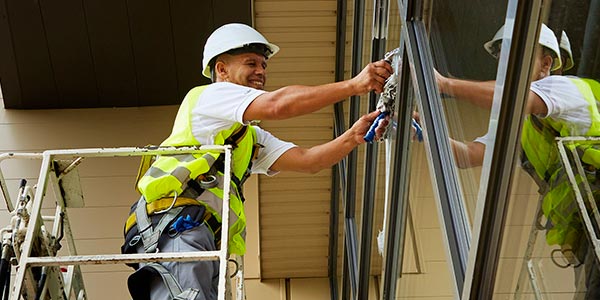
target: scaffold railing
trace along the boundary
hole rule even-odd
[[[230,145],[216,146],[180,147],[139,147],[48,150],[41,153],[6,153],[0,154],[0,188],[8,210],[11,216],[11,224],[0,231],[3,259],[17,264],[15,280],[10,290],[0,290],[10,295],[10,300],[29,299],[87,299],[80,265],[120,264],[128,263],[219,260],[218,300],[224,300],[232,297],[228,271],[229,200],[229,193],[224,193],[223,200],[221,239],[221,247],[217,251],[138,253],[132,254],[78,255],[66,208],[80,205],[83,206],[83,194],[79,184],[79,176],[77,168],[84,158],[119,157],[133,157],[200,153],[210,151],[224,153],[225,162],[223,187],[226,192],[231,189],[232,149]],[[38,180],[33,188],[22,179],[17,199],[12,200],[1,167],[1,163],[9,159],[19,159],[42,160]],[[54,215],[42,216],[42,206],[48,186],[52,186],[56,203]],[[244,299],[242,263],[241,257],[236,264],[236,300]],[[63,236],[67,242],[69,255],[57,255]],[[33,276],[32,267],[41,267],[43,276]],[[52,223],[52,228],[48,229],[45,223]],[[11,279],[2,277],[3,281]]]
[[[557,139],[558,148],[565,170],[575,194],[575,197],[583,223],[587,235],[596,255],[596,259],[600,262],[600,238],[598,235],[598,229],[600,225],[600,212],[593,193],[594,191],[588,179],[588,173],[591,171],[584,167],[577,146],[588,144],[592,146],[596,145],[600,146],[600,137],[565,137]]]
[[[598,234],[600,230],[600,213],[597,202],[594,196],[595,186],[589,182],[590,174],[598,172],[595,168],[591,169],[582,162],[580,146],[600,146],[600,137],[573,136],[569,137],[561,137],[555,138],[563,168],[573,192],[574,204],[578,210],[585,236],[580,238],[587,238],[597,260],[600,261],[600,238]],[[536,258],[534,249],[539,241],[538,234],[548,229],[546,225],[542,224],[544,218],[542,212],[542,203],[545,195],[542,194],[538,203],[536,216],[530,231],[526,250],[524,255],[523,266],[519,276],[516,293],[517,299],[528,294],[532,295],[537,300],[544,300],[546,293],[545,274]],[[563,268],[574,265],[566,257],[564,266],[558,263],[554,253],[559,252],[564,254],[562,249],[553,249],[549,255],[554,264]],[[579,288],[584,288],[578,284],[574,293],[580,293]],[[600,178],[599,174],[594,174],[593,178]],[[530,289],[525,289],[528,284]]]

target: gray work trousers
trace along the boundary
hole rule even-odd
[[[213,300],[217,299],[219,264],[217,260],[210,260],[206,261],[182,262],[162,262],[161,264],[171,272],[183,290],[190,288],[197,289],[199,293],[195,300]],[[214,243],[214,237],[212,232],[204,222],[201,225],[180,233],[176,236],[171,238],[162,238],[158,246],[159,252],[180,252],[203,251],[213,251],[217,250]],[[169,292],[163,283],[160,277],[156,276],[154,280],[148,284],[151,290],[150,294],[152,300],[160,300],[171,299]],[[143,247],[139,247],[138,252],[143,253]]]
[[[600,299],[600,264],[599,264],[593,247],[586,237],[584,238],[578,254],[578,257],[582,264],[575,268],[575,278],[577,286],[577,292],[574,299],[589,300],[593,300]]]

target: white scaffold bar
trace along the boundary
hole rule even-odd
[[[228,243],[229,239],[228,237],[229,225],[230,193],[225,192],[223,198],[222,224],[227,224],[227,226],[223,225],[221,227],[221,246],[219,261],[220,264],[219,269],[218,296],[218,300],[225,300],[227,294],[229,296],[229,288],[227,272],[228,254]],[[228,151],[225,151],[225,163],[224,172],[227,176],[224,183],[224,191],[230,191],[231,187],[231,148],[228,148]]]
[[[37,160],[42,159],[42,153],[2,153],[0,156],[0,164],[5,160],[10,159],[32,159]],[[14,205],[10,197],[3,173],[0,170],[0,190],[2,191],[2,195],[5,201],[8,211],[11,212],[14,210]]]
[[[587,233],[595,252],[597,259],[600,260],[600,240],[597,235],[585,201],[574,171],[575,168],[580,178],[585,190],[585,194],[591,210],[591,214],[600,227],[600,214],[585,172],[581,163],[576,147],[569,148],[567,145],[575,143],[581,143],[590,142],[590,144],[600,144],[600,137],[581,137],[573,137],[557,138],[558,149],[571,185],[575,194],[576,201]],[[574,157],[575,166],[571,165],[569,157],[567,154],[567,148]]]
[[[226,295],[230,295],[227,276],[230,197],[229,193],[224,193],[223,202],[221,238],[221,249],[216,251],[166,253],[147,253],[92,255],[77,255],[71,229],[65,209],[66,203],[63,196],[57,190],[59,179],[64,175],[77,167],[83,158],[92,157],[131,157],[135,156],[189,154],[213,151],[224,153],[225,160],[224,181],[224,190],[228,192],[231,188],[232,154],[232,147],[228,145],[223,146],[213,145],[194,147],[149,147],[99,148],[55,150],[48,150],[41,153],[8,153],[0,154],[0,163],[5,160],[14,158],[37,159],[42,160],[37,186],[32,201],[30,216],[25,236],[18,260],[19,266],[11,293],[10,300],[19,300],[24,287],[25,278],[32,278],[30,268],[34,266],[46,266],[54,268],[61,266],[75,266],[71,270],[71,275],[65,280],[69,287],[79,287],[78,300],[84,289],[82,283],[77,283],[82,278],[78,265],[119,264],[143,262],[220,260],[219,270],[218,300],[226,300]],[[57,200],[57,209],[54,217],[43,217],[54,222],[52,234],[56,235],[58,231],[64,231],[68,241],[70,256],[55,256],[51,253],[41,253],[37,256],[31,256],[34,242],[39,234],[42,221],[41,210],[44,197],[49,184],[53,186]],[[8,208],[12,212],[15,208],[7,190],[3,174],[0,167],[0,187]],[[70,159],[74,161],[69,165],[58,175],[53,172],[53,162],[60,159]],[[62,221],[61,226],[56,225],[58,221]],[[66,291],[66,295],[70,295],[70,291]]]
[[[221,258],[221,251],[204,251],[200,252],[173,252],[145,253],[123,254],[101,255],[87,255],[67,256],[45,257],[29,257],[27,260],[27,266],[54,266],[77,265],[89,265],[112,264],[120,264],[144,262],[178,261],[176,262],[189,261],[196,261],[215,260]]]

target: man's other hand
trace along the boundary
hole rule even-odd
[[[364,94],[371,91],[375,91],[377,93],[381,93],[386,79],[393,73],[393,69],[391,65],[384,60],[380,60],[372,63],[369,63],[360,73],[350,80],[351,84],[357,89],[355,94],[357,95]]]

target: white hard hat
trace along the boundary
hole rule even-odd
[[[266,46],[269,51],[264,55],[269,58],[279,51],[279,47],[276,45],[268,42],[265,37],[253,28],[247,25],[238,23],[232,23],[221,26],[212,33],[207,40],[204,48],[203,59],[203,70],[202,74],[206,77],[210,78],[210,69],[209,64],[212,59],[230,50],[237,49],[252,44],[261,44]]]
[[[574,62],[572,52],[570,45],[570,42],[565,32],[566,31],[562,31],[560,42],[560,49],[564,50],[568,53],[563,70],[565,71],[570,69],[574,66]]]
[[[543,23],[539,38],[539,44],[551,50],[554,54],[553,65],[551,69],[553,71],[561,67],[561,62],[559,45],[555,35],[554,35],[553,31],[544,24]],[[503,38],[507,38],[511,37],[513,25],[513,21],[507,21],[506,25],[508,26],[503,25],[496,33],[492,39],[484,44],[484,47],[489,54],[496,58],[497,58],[500,50],[500,43]],[[509,30],[505,30],[506,27]]]

